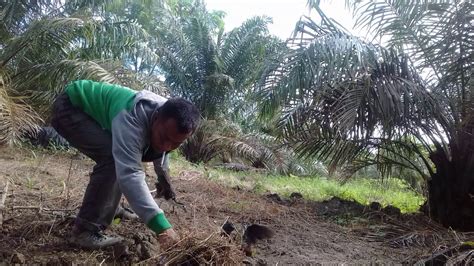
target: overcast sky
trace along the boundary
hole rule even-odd
[[[266,15],[273,18],[273,23],[269,28],[271,33],[276,35],[283,39],[290,37],[296,23],[302,15],[310,15],[307,5],[307,0],[205,0],[207,5],[208,10],[221,10],[227,13],[225,18],[226,28],[226,32],[242,24],[243,21],[253,16],[260,15]],[[327,0],[322,2],[321,6],[326,15],[334,19],[348,29],[352,29],[353,23],[351,13],[345,7],[344,0]]]

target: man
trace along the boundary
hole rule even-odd
[[[153,161],[158,177],[160,192],[167,199],[175,197],[167,176],[168,169],[166,153],[175,149],[193,133],[199,124],[199,112],[193,104],[181,98],[167,99],[148,91],[137,92],[123,86],[80,79],[69,84],[63,93],[55,100],[51,125],[74,147],[96,162],[80,209],[75,222],[70,242],[81,247],[94,249],[114,245],[122,241],[122,238],[105,235],[103,231],[112,221],[117,211],[122,192],[135,213],[157,234],[160,245],[169,246],[177,241],[177,235],[153,198],[145,181],[145,175],[140,162]]]

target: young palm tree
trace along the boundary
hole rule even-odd
[[[278,42],[268,34],[267,26],[270,22],[270,18],[262,17],[255,17],[248,20],[238,27],[228,33],[224,33],[223,12],[209,12],[202,1],[177,1],[174,5],[170,5],[168,17],[164,18],[159,27],[156,38],[159,42],[158,54],[161,56],[160,67],[173,94],[188,98],[198,105],[204,117],[212,119],[226,114],[230,114],[236,98],[243,97],[245,93],[259,77],[266,56]]]
[[[303,166],[294,160],[295,157],[287,146],[279,140],[267,134],[253,132],[248,134],[244,134],[241,129],[240,125],[224,120],[203,120],[200,126],[197,130],[180,148],[187,160],[197,163],[207,163],[213,160],[222,159],[226,162],[236,161],[246,163],[256,168],[264,168],[273,173],[285,174],[296,173],[300,174],[312,169],[315,167]]]
[[[114,1],[98,1],[94,3],[87,1],[24,1],[18,2],[8,1],[0,3],[4,11],[1,29],[0,75],[3,79],[0,96],[0,112],[8,115],[1,115],[2,131],[0,135],[2,142],[13,140],[23,128],[33,126],[36,119],[31,107],[44,118],[48,116],[50,105],[56,96],[69,81],[80,78],[88,78],[116,83],[120,78],[118,69],[127,69],[131,58],[136,55],[139,49],[142,62],[156,62],[158,56],[146,45],[150,38],[146,31],[139,25],[106,12],[95,10],[95,4],[109,4]]]
[[[321,17],[319,24],[308,18],[304,18],[299,22],[287,54],[268,66],[261,88],[261,96],[267,100],[262,109],[264,114],[281,114],[279,126],[284,137],[295,146],[300,155],[327,160],[334,166],[350,163],[361,167],[376,164],[382,172],[387,173],[396,165],[417,171],[429,184],[429,208],[432,217],[445,225],[464,230],[474,230],[474,136],[472,60],[474,56],[473,16],[474,6],[468,1],[412,1],[390,0],[386,1],[356,1],[352,4],[357,20],[356,25],[368,29],[370,35],[381,40],[381,44],[374,44],[353,36],[336,23],[325,16],[318,6],[319,1],[308,1]]]

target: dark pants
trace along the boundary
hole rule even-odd
[[[114,160],[112,154],[112,138],[110,133],[102,128],[94,119],[78,108],[72,105],[67,94],[63,93],[56,100],[53,107],[53,114],[51,124],[57,131],[63,137],[74,147],[96,162],[96,164],[93,169],[84,197],[83,202],[75,223],[76,227],[75,230],[80,232],[85,230],[94,231],[99,231],[104,229],[111,224],[118,206],[122,194],[117,183]]]

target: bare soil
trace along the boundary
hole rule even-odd
[[[213,264],[335,264],[402,263],[413,264],[463,240],[473,239],[473,234],[458,234],[444,229],[420,214],[414,215],[404,215],[362,206],[356,203],[335,199],[320,203],[307,201],[303,199],[283,200],[273,197],[258,195],[248,191],[226,187],[208,180],[198,171],[177,170],[173,181],[177,191],[178,201],[185,203],[186,209],[161,200],[157,200],[183,240],[170,251],[161,250],[154,234],[139,221],[115,221],[107,232],[125,237],[124,245],[97,251],[83,250],[69,245],[67,241],[74,217],[78,210],[93,162],[68,153],[56,153],[34,152],[24,149],[0,148],[0,191],[9,183],[5,202],[3,224],[0,228],[0,263],[41,264],[95,264],[108,263],[131,264],[183,264],[188,265],[208,263]],[[245,226],[254,223],[265,225],[275,233],[271,239],[259,242],[253,249],[253,254],[250,258],[240,250],[241,236]],[[229,238],[221,233],[221,226],[228,220],[237,227]],[[150,173],[148,177],[151,190],[154,179]]]

